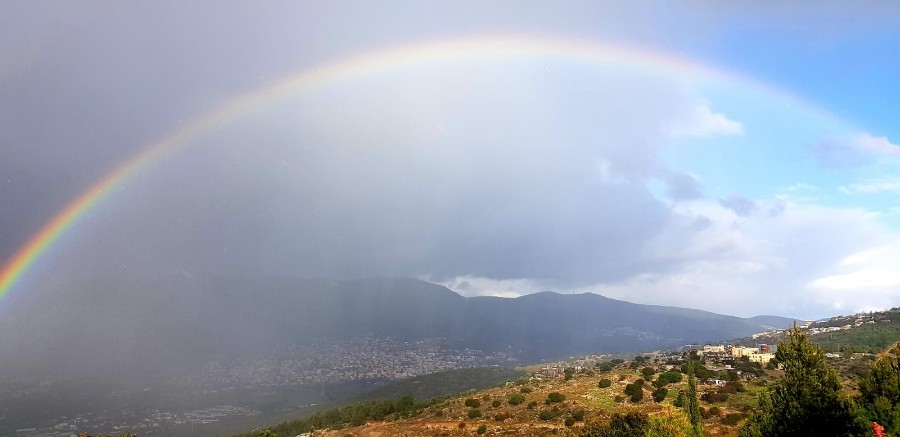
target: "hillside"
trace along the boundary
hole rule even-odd
[[[863,313],[850,316],[841,316],[814,323],[807,328],[811,335],[811,340],[819,345],[827,352],[843,353],[879,353],[900,339],[900,309],[895,308],[886,311]]]
[[[375,279],[339,281],[321,279],[188,277],[179,276],[161,280],[101,281],[66,284],[34,295],[13,318],[0,322],[6,335],[0,346],[5,371],[18,368],[37,373],[63,373],[76,362],[80,371],[91,371],[106,379],[116,375],[147,380],[171,374],[191,365],[202,365],[212,356],[258,356],[324,339],[344,339],[371,335],[408,341],[440,337],[447,348],[507,352],[525,363],[587,353],[637,352],[740,337],[764,330],[760,321],[686,309],[634,304],[589,293],[570,295],[546,292],[514,298],[480,297],[466,298],[442,286],[412,279]]]
[[[614,413],[643,412],[658,419],[667,418],[676,423],[684,420],[681,411],[674,406],[679,391],[686,389],[686,378],[665,385],[668,394],[658,402],[652,396],[656,388],[649,383],[660,378],[658,372],[641,387],[642,399],[634,402],[625,395],[626,387],[646,378],[638,369],[632,369],[628,361],[605,373],[593,368],[575,372],[569,380],[561,377],[541,378],[523,378],[489,389],[464,393],[446,398],[417,403],[409,399],[381,404],[360,404],[322,413],[307,419],[284,423],[270,428],[280,436],[295,435],[313,428],[318,430],[314,436],[444,436],[481,434],[491,435],[540,436],[558,432],[569,427],[576,430],[594,424],[607,422]],[[768,383],[768,379],[760,378],[751,383],[737,384],[727,391],[712,385],[699,385],[699,393],[720,393],[715,397],[701,400],[705,431],[711,436],[734,436],[748,412],[756,403],[756,397]],[[649,362],[643,365],[663,371],[665,364]],[[601,388],[601,380],[609,380],[609,386]],[[256,436],[251,432],[240,437]]]

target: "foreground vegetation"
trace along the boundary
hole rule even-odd
[[[372,401],[321,412],[311,417],[244,434],[240,437],[292,436],[316,430],[314,436],[377,435],[561,435],[590,437],[737,436],[743,437],[812,435],[819,436],[873,436],[873,421],[884,427],[886,436],[900,436],[900,347],[895,347],[877,359],[858,381],[858,392],[849,391],[834,368],[825,359],[824,352],[796,327],[779,346],[776,356],[779,368],[767,370],[749,363],[738,363],[748,381],[740,381],[735,371],[712,371],[698,361],[674,362],[651,362],[647,357],[598,363],[591,368],[569,369],[559,378],[520,378],[490,389],[419,402],[408,396],[393,400]],[[708,377],[729,380],[723,385],[699,384]]]

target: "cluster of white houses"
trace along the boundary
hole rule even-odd
[[[749,347],[734,345],[704,345],[697,353],[701,356],[704,361],[710,361],[725,362],[746,357],[751,362],[756,362],[761,364],[765,364],[775,357],[773,347],[767,344],[761,344],[754,347]]]

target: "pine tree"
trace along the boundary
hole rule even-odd
[[[868,435],[865,422],[861,421],[854,405],[841,391],[841,383],[836,371],[826,363],[823,351],[811,343],[795,324],[787,339],[779,344],[776,357],[783,367],[785,375],[769,395],[761,395],[757,410],[740,432],[740,437],[771,437],[807,435],[814,437]]]
[[[877,360],[873,365],[869,374],[859,384],[860,391],[859,402],[869,420],[876,422],[885,427],[887,431],[893,434],[900,432],[900,346],[896,346]]]

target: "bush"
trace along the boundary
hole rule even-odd
[[[531,401],[528,405],[527,403],[527,408],[532,410],[537,407],[537,402],[535,401]]]
[[[706,379],[712,377],[712,372],[707,369],[703,364],[698,361],[693,361],[694,373],[696,378],[701,379]],[[686,363],[681,366],[681,373],[688,374],[688,366],[692,363]]]
[[[475,408],[477,409],[473,409],[468,412],[468,416],[470,419],[474,419],[478,418],[482,416],[480,409]]]
[[[572,416],[574,420],[580,422],[584,420],[585,412],[584,410],[576,410],[573,414],[573,416]]]
[[[510,414],[506,413],[501,413],[494,416],[494,420],[500,422],[512,417]]]
[[[613,365],[610,363],[598,363],[596,366],[598,371],[603,372],[609,372],[613,369]]]
[[[621,395],[618,395],[614,397],[614,401],[617,403],[621,403],[625,401],[626,398],[625,397]]]
[[[649,428],[642,437],[663,437],[686,436],[691,436],[695,435],[692,428],[686,413],[680,410],[675,410],[665,414],[656,414],[650,418]]]
[[[556,392],[551,392],[550,394],[549,392],[547,399],[547,403],[559,403],[564,401],[566,397],[562,393]]]
[[[525,400],[525,396],[521,394],[515,393],[509,395],[507,400],[510,405],[517,405],[523,403]]]
[[[532,388],[530,387],[520,387],[519,391],[522,393],[526,394],[532,392]]]
[[[641,372],[644,377],[644,378],[649,380],[656,372],[655,368],[649,367],[645,367],[641,369]]]
[[[612,383],[611,380],[607,379],[601,379],[598,383],[598,387],[601,388],[606,388],[610,387]]]
[[[566,418],[564,423],[566,427],[572,427],[575,423],[576,422],[574,418],[570,417],[569,417],[567,418]]]
[[[715,406],[714,406],[709,409],[709,414],[713,416],[717,416],[721,415],[721,411],[719,407]]]
[[[745,413],[730,413],[726,415],[721,419],[723,424],[733,426],[737,425],[743,418],[748,415]]]
[[[726,384],[727,387],[734,387],[735,391],[738,392],[745,392],[746,390],[744,386],[741,382],[737,381],[732,381],[727,383]]]
[[[553,413],[548,410],[542,410],[539,414],[539,419],[541,420],[548,421],[553,419],[554,417]]]
[[[685,406],[685,396],[684,392],[680,391],[679,392],[674,402],[673,401],[673,406],[680,408]]]
[[[666,397],[668,393],[668,389],[664,388],[659,388],[654,391],[653,390],[652,397],[654,401],[654,402],[659,403],[663,401]]]
[[[495,408],[501,406],[502,402],[499,400],[495,400],[490,404]]]
[[[614,359],[610,361],[611,364],[615,366],[616,365],[623,364],[625,361],[622,359]]]
[[[737,387],[733,385],[727,385],[719,387],[715,390],[719,393],[735,394],[737,391]]]
[[[583,436],[636,437],[643,437],[648,431],[650,427],[650,420],[648,414],[632,412],[626,414],[614,413],[608,423],[594,422],[590,423],[580,430],[578,435]]]
[[[702,400],[709,403],[713,403],[724,402],[728,400],[729,395],[726,393],[706,392],[699,398]]]
[[[656,387],[662,387],[669,384],[673,383],[682,382],[682,376],[680,372],[670,371],[660,373],[655,382]]]
[[[480,435],[483,434],[487,431],[487,426],[484,424],[483,424],[478,427],[476,432]]]
[[[638,379],[635,383],[626,385],[624,390],[624,394],[629,395],[632,403],[640,402],[643,398],[643,388],[642,390],[643,380]]]
[[[480,401],[477,399],[471,398],[469,398],[465,400],[464,405],[468,407],[475,408],[479,408],[480,406]]]

